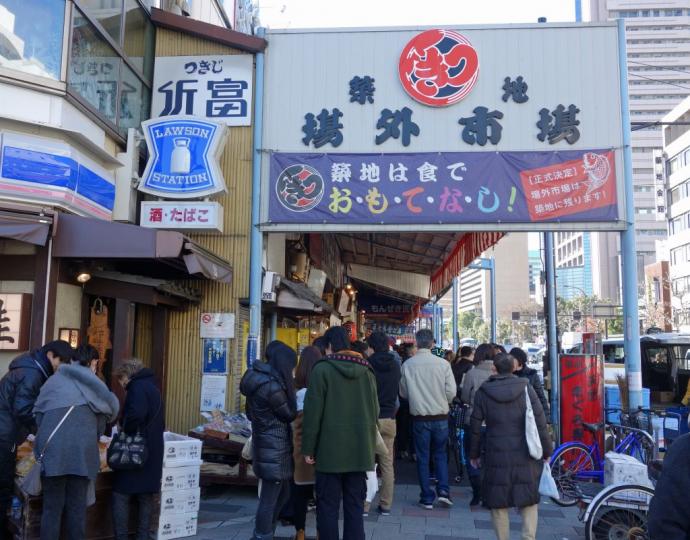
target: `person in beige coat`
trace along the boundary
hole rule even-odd
[[[293,515],[292,520],[296,531],[295,540],[304,540],[307,509],[309,500],[313,497],[315,478],[315,467],[306,463],[301,453],[303,425],[303,417],[304,399],[306,395],[310,375],[313,367],[322,357],[319,349],[313,346],[308,346],[301,352],[299,364],[296,369],[295,379],[297,403],[297,418],[292,422],[294,453],[294,488],[292,494]]]

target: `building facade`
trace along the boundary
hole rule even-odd
[[[528,304],[530,300],[530,292],[532,267],[529,255],[527,233],[516,233],[504,236],[493,248],[482,254],[482,257],[491,257],[495,259],[496,285],[496,308],[499,319],[510,319],[512,312]],[[485,270],[465,269],[460,273],[459,300],[459,312],[465,312],[474,311],[487,321],[491,320],[491,289],[489,272]]]
[[[191,228],[201,215],[193,196],[186,214],[173,207],[174,223],[161,228],[162,209],[145,210],[145,202],[159,204],[159,198],[141,192],[147,155],[143,144],[142,121],[176,112],[155,108],[155,96],[176,98],[170,84],[156,84],[156,66],[163,61],[184,61],[188,71],[201,60],[217,71],[241,56],[247,68],[238,90],[252,92],[254,55],[265,47],[265,40],[231,30],[201,11],[194,19],[156,8],[172,4],[134,0],[101,2],[29,0],[3,3],[0,9],[5,46],[0,52],[0,142],[2,149],[0,176],[0,306],[9,322],[0,329],[0,372],[4,373],[11,358],[53,339],[66,339],[75,345],[89,342],[100,351],[100,373],[116,392],[122,391],[109,375],[127,357],[140,357],[155,373],[166,400],[166,418],[171,429],[184,432],[200,422],[205,344],[202,340],[203,314],[220,315],[230,328],[223,339],[225,387],[212,405],[236,410],[240,395],[235,392],[243,366],[247,313],[240,300],[247,297],[252,155],[252,106],[243,100],[244,122],[225,127],[223,115],[232,108],[213,101],[206,109],[217,115],[215,126],[228,135],[222,139],[217,166],[226,188],[211,198],[220,228]]]
[[[690,121],[690,98],[686,98],[683,102],[673,109],[663,120],[666,124],[663,128],[663,166],[667,191],[668,213],[668,227],[669,235],[666,244],[669,254],[672,303],[674,311],[674,322],[681,331],[690,331],[690,161],[690,129],[682,123]],[[673,125],[674,121],[681,124]]]
[[[632,137],[634,195],[638,271],[638,275],[644,275],[644,267],[656,261],[656,241],[666,238],[665,207],[657,201],[655,190],[654,151],[662,148],[661,126],[655,124],[689,94],[690,80],[690,0],[660,0],[631,2],[624,0],[590,0],[590,18],[593,22],[624,18],[626,23],[626,40],[628,59],[628,76]],[[591,233],[592,291],[599,297],[616,301],[620,298],[619,259],[619,243],[615,234]]]

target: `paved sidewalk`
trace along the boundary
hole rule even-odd
[[[470,492],[468,487],[452,487],[452,495],[455,505],[452,509],[437,509],[427,511],[417,507],[419,492],[418,485],[396,485],[395,500],[391,516],[378,516],[374,511],[365,521],[366,539],[377,540],[472,540],[487,540],[495,538],[489,512],[485,509],[470,510],[468,504]],[[244,488],[208,488],[205,492],[199,517],[197,540],[231,539],[246,540],[252,537],[254,513],[257,503],[256,490]],[[579,540],[584,538],[584,530],[577,518],[577,509],[559,507],[549,502],[540,504],[538,540]],[[294,529],[290,527],[279,527],[275,540],[293,539]],[[520,516],[516,513],[511,515],[511,527],[515,539],[520,537]],[[308,516],[307,536],[315,538],[315,517],[312,511]]]

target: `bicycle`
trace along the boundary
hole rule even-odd
[[[551,499],[560,506],[574,506],[580,498],[576,489],[578,483],[586,482],[604,484],[604,463],[598,440],[598,435],[607,424],[601,423],[583,423],[584,429],[593,434],[594,442],[590,445],[575,441],[566,443],[558,447],[551,458],[550,463],[552,474],[559,492],[559,497]],[[615,426],[614,431],[619,430],[618,438],[625,432],[624,437],[615,444],[613,451],[633,456],[643,463],[649,464],[654,457],[655,445],[654,439],[644,430],[634,428]]]

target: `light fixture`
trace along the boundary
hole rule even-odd
[[[346,289],[350,290],[351,288],[352,290],[352,286],[349,282],[347,285],[346,283]]]
[[[76,278],[79,283],[84,284],[88,282],[91,278],[91,274],[87,271],[81,271],[77,274]]]

